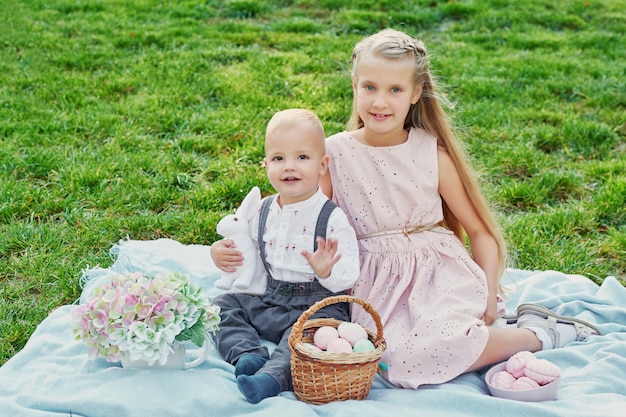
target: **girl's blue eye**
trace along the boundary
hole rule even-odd
[[[374,91],[374,87],[372,86],[365,86],[365,89],[369,91]]]
[[[393,93],[397,93],[401,91],[400,89],[396,87],[397,88],[392,88],[392,91]]]

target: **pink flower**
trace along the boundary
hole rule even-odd
[[[171,298],[168,296],[164,296],[166,297],[162,297],[155,305],[154,304],[153,311],[160,313],[164,311],[164,309]]]
[[[146,318],[150,316],[152,312],[152,305],[148,304],[140,304],[140,303],[135,306],[135,314],[136,312],[138,318],[142,319]]]

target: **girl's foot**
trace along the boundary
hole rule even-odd
[[[585,340],[592,335],[600,335],[599,330],[593,325],[585,321],[575,318],[562,316],[544,307],[534,304],[523,304],[518,307],[518,328],[526,328],[534,332],[539,340],[542,342],[542,350],[552,349],[558,347],[562,347],[571,342]]]

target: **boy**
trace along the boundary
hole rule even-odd
[[[302,312],[318,301],[351,288],[359,276],[359,262],[356,236],[343,211],[339,210],[319,189],[319,177],[327,171],[329,158],[325,149],[325,134],[321,123],[314,113],[301,109],[289,109],[275,114],[267,125],[264,164],[270,182],[279,194],[265,198],[259,214],[250,221],[252,237],[256,242],[262,262],[256,262],[267,271],[267,288],[264,294],[226,293],[214,298],[213,302],[221,307],[221,321],[216,340],[219,351],[228,362],[234,364],[238,387],[249,402],[254,403],[292,389],[288,340],[291,328]],[[224,239],[212,244],[211,255],[216,266],[226,272],[232,272],[242,264],[242,254],[235,248],[232,240]],[[350,321],[348,306],[343,303],[330,305],[316,312],[312,318],[333,318],[344,321]],[[270,357],[267,347],[261,346],[261,338],[278,344]]]

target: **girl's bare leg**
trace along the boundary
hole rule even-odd
[[[528,329],[520,328],[506,328],[488,327],[489,333],[489,338],[486,346],[482,353],[477,360],[466,372],[471,372],[486,366],[506,360],[516,353],[523,351],[535,352],[541,350],[542,344],[536,336],[534,332]]]

